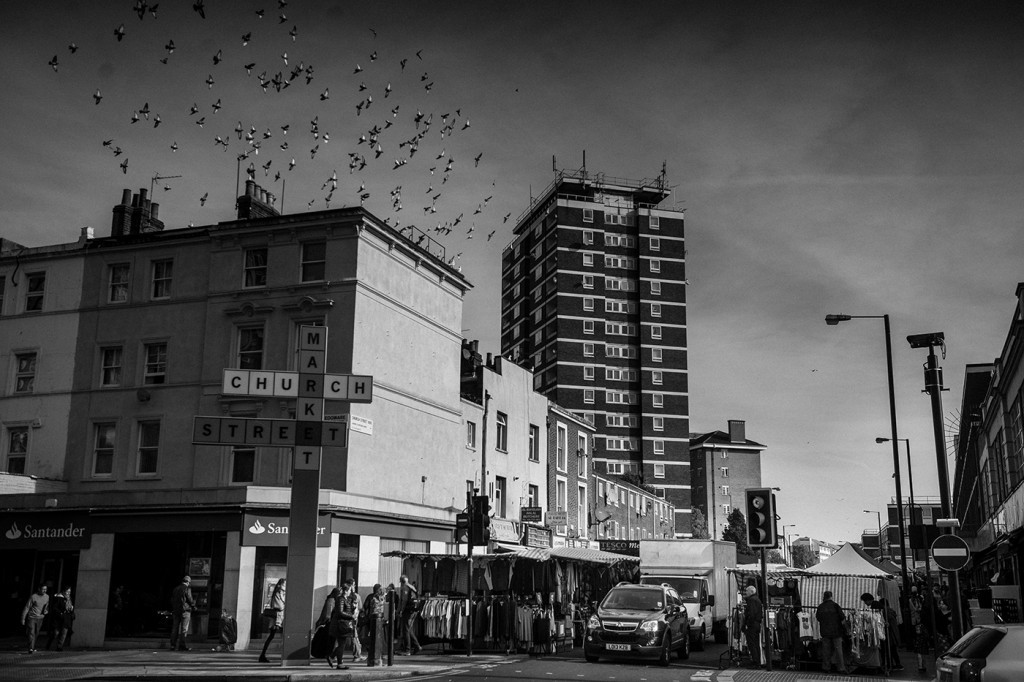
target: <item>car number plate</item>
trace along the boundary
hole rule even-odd
[[[629,651],[631,646],[627,644],[609,643],[605,645],[607,650],[616,651]]]

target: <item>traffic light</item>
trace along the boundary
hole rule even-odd
[[[470,522],[470,514],[468,513],[461,512],[456,514],[455,539],[457,543],[467,542],[469,538]]]
[[[489,528],[489,515],[490,509],[488,496],[484,495],[473,495],[471,502],[470,544],[476,546],[487,546],[490,537]]]
[[[755,488],[745,490],[746,500],[747,522],[747,544],[752,548],[772,548],[777,547],[777,534],[774,501],[774,497],[770,488]]]

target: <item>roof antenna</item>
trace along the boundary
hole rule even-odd
[[[556,159],[555,155],[552,155],[552,171],[556,173],[557,173]]]
[[[660,189],[664,189],[665,186],[667,161],[663,159],[663,163],[660,175],[659,181],[660,185]]]

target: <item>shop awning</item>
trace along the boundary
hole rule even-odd
[[[512,561],[523,560],[545,561],[554,558],[572,561],[608,565],[623,563],[639,564],[639,558],[622,555],[593,549],[576,547],[544,548],[535,548],[522,546],[502,545],[502,553],[474,555],[472,560],[484,562],[498,560]],[[380,556],[414,557],[422,559],[439,560],[455,560],[466,559],[466,555],[418,553],[395,550],[384,553]]]

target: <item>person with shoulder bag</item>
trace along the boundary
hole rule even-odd
[[[266,663],[270,662],[266,655],[268,648],[276,633],[282,631],[286,594],[286,578],[281,578],[277,582],[273,590],[270,601],[270,605],[265,609],[263,615],[265,620],[269,621],[269,631],[259,658],[259,662]]]
[[[319,628],[324,628],[323,632],[326,634],[326,647],[323,655],[329,667],[334,667],[333,655],[336,645],[335,629],[331,627],[332,615],[343,593],[339,587],[334,587],[326,598],[319,617],[314,625],[315,632],[310,654],[314,657],[320,657],[319,653],[313,653],[313,649],[317,649],[318,637],[323,637]]]

